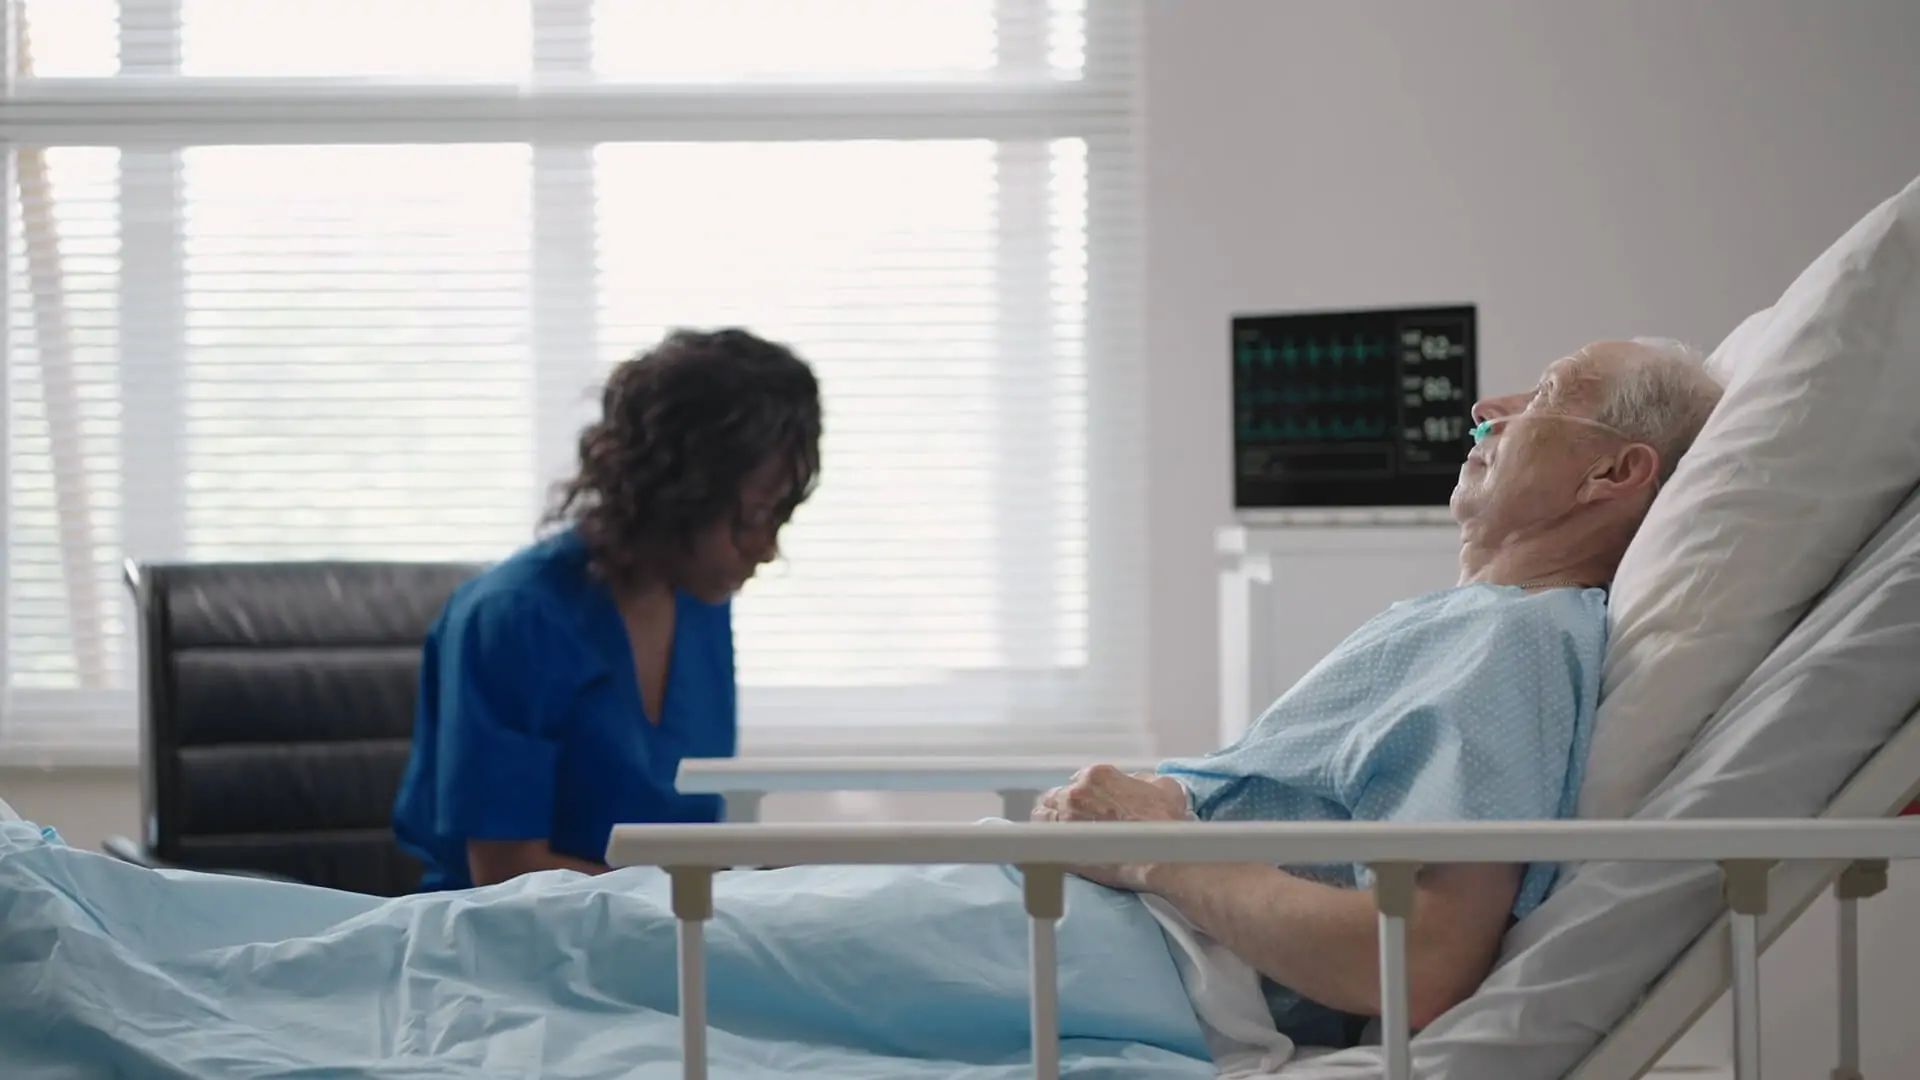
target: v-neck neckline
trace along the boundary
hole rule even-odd
[[[645,689],[641,683],[632,634],[616,599],[610,591],[603,589],[601,595],[603,612],[611,621],[620,656],[616,669],[624,672],[626,685],[641,724],[656,732],[669,730],[674,713],[675,687],[681,665],[678,656],[685,613],[685,596],[679,588],[673,591],[674,626],[668,644],[668,655],[664,685],[661,689],[659,717],[650,716],[646,703]]]

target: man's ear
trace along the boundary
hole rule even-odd
[[[1644,490],[1651,491],[1657,482],[1660,466],[1658,453],[1645,444],[1637,443],[1628,446],[1618,454],[1596,462],[1582,490],[1582,501],[1597,501],[1622,498]]]

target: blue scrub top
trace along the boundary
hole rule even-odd
[[[711,605],[680,592],[672,659],[659,724],[647,722],[625,627],[609,590],[589,574],[586,548],[571,529],[529,547],[457,589],[424,645],[412,753],[394,809],[395,834],[401,846],[426,863],[422,891],[471,887],[466,848],[469,840],[546,840],[558,854],[603,861],[612,826],[624,822],[713,822],[721,816],[720,796],[677,794],[674,780],[682,757],[731,757],[736,750],[737,704],[730,604]]]

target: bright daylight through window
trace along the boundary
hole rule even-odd
[[[606,368],[675,327],[739,324],[794,346],[821,374],[826,408],[823,485],[784,534],[783,557],[735,602],[744,749],[1137,754],[1144,736],[1144,497],[1133,4],[1063,0],[0,0],[8,4],[12,67],[0,114],[8,161],[4,439],[6,529],[0,759],[132,758],[135,654],[121,560],[496,559],[530,539]]]

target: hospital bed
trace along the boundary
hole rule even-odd
[[[711,876],[716,866],[765,864],[990,863],[1021,867],[1032,926],[1032,1013],[1035,1077],[1058,1077],[1053,921],[1061,915],[1062,864],[1135,860],[1203,862],[1259,861],[1277,864],[1355,861],[1375,866],[1384,1011],[1378,1074],[1367,1069],[1372,1051],[1306,1060],[1278,1076],[1415,1076],[1406,1002],[1405,918],[1410,912],[1414,869],[1449,862],[1600,860],[1622,863],[1699,862],[1719,869],[1727,909],[1567,1080],[1632,1080],[1643,1075],[1729,986],[1733,991],[1736,1080],[1760,1080],[1759,955],[1829,886],[1839,903],[1836,933],[1838,1060],[1832,1080],[1859,1080],[1858,903],[1885,889],[1889,860],[1920,858],[1920,827],[1872,818],[1895,814],[1920,792],[1920,711],[1915,711],[1830,805],[1823,819],[1521,823],[1409,827],[1360,824],[1084,825],[991,829],[963,826],[621,826],[609,846],[611,864],[661,866],[674,876],[674,911],[682,919],[680,977],[686,1077],[702,1078],[705,1022],[701,924],[712,915]]]
[[[1827,857],[1783,865],[1767,884],[1767,903],[1750,922],[1730,911],[1696,941],[1625,1020],[1619,1024],[1567,1080],[1631,1080],[1645,1074],[1728,988],[1729,978],[1751,977],[1742,949],[1765,950],[1829,888],[1837,901],[1836,954],[1839,975],[1835,1017],[1839,1049],[1832,1080],[1860,1080],[1858,904],[1886,888],[1887,870],[1879,858],[1848,863]],[[1069,781],[1080,764],[1042,758],[937,759],[925,758],[764,757],[683,762],[679,784],[681,791],[725,795],[730,824],[755,824],[765,795],[786,792],[863,791],[922,792],[995,792],[1007,821],[1025,821],[1039,793]],[[1828,806],[1824,817],[1842,822],[1898,815],[1920,793],[1920,714],[1916,712]],[[700,861],[717,863],[733,842],[742,845],[733,865],[760,865],[755,859],[791,864],[815,861],[809,854],[814,843],[858,836],[861,856],[906,862],[935,861],[920,845],[927,832],[913,829],[851,833],[838,829],[783,829],[707,837],[718,842]],[[624,828],[614,858],[664,866],[672,852],[653,847],[650,831]],[[1700,860],[1724,865],[1728,850],[1713,846],[1726,832],[1711,822],[1701,834]],[[1467,827],[1459,838],[1470,845],[1506,843],[1508,830]],[[1385,830],[1384,843],[1424,843],[1424,830]],[[1743,994],[1736,1024],[1756,1025],[1757,998]],[[1018,841],[987,861],[1016,864],[1027,861]],[[1901,832],[1889,828],[1900,845],[1920,833],[1920,821]],[[1287,838],[1277,835],[1259,842],[1272,844],[1268,857],[1286,850]],[[1150,763],[1122,763],[1124,771],[1150,771]],[[1521,827],[1521,843],[1547,835]],[[1637,826],[1628,825],[1626,835],[1636,841]],[[773,845],[781,854],[770,857],[763,845]],[[1060,849],[1084,859],[1072,846]]]
[[[1716,351],[1764,356],[1772,367],[1740,372],[1717,419],[1725,443],[1686,481],[1702,452],[1697,446],[1636,541],[1640,576],[1651,563],[1694,560],[1693,579],[1670,583],[1669,597],[1696,597],[1713,580],[1726,610],[1701,619],[1679,602],[1654,600],[1655,648],[1672,668],[1708,668],[1749,651],[1712,699],[1699,698],[1712,681],[1683,670],[1671,682],[1707,719],[1678,742],[1668,774],[1614,820],[1435,826],[1241,824],[946,826],[619,826],[609,847],[610,862],[668,869],[679,927],[684,1075],[704,1077],[702,923],[713,915],[712,868],[753,864],[988,862],[1022,867],[1029,916],[1034,1075],[1057,1075],[1054,921],[1061,916],[1062,864],[1152,860],[1370,863],[1376,870],[1384,1009],[1376,1046],[1295,1055],[1270,1074],[1281,1080],[1637,1080],[1731,985],[1734,1002],[1733,1062],[1738,1080],[1761,1078],[1758,956],[1828,888],[1837,900],[1836,1080],[1860,1080],[1857,904],[1885,888],[1889,861],[1920,858],[1920,826],[1888,819],[1920,793],[1920,488],[1920,429],[1908,415],[1920,378],[1920,180],[1857,224],[1771,307],[1749,319]],[[1407,1027],[1405,927],[1416,866],[1459,861],[1565,862],[1550,899],[1509,933],[1498,964],[1476,994],[1412,1038]],[[758,781],[738,767],[713,766],[711,789],[775,789],[803,773],[787,762]],[[1594,759],[1615,789],[1633,761]],[[1688,625],[1718,620],[1718,637],[1688,639]],[[1726,545],[1724,561],[1701,561],[1701,546]],[[1787,494],[1769,502],[1755,493],[1779,484]],[[913,779],[895,775],[883,786],[912,789]]]
[[[673,876],[674,911],[681,921],[679,976],[684,1077],[705,1078],[705,979],[701,926],[713,913],[711,883],[715,865],[749,865],[779,860],[794,864],[933,863],[1011,864],[1021,868],[1031,928],[1033,1067],[1036,1080],[1057,1080],[1060,1065],[1053,923],[1062,916],[1065,864],[1125,861],[1320,863],[1356,860],[1373,866],[1379,911],[1384,1069],[1387,1080],[1407,1080],[1414,1075],[1407,1000],[1406,926],[1418,867],[1463,862],[1533,862],[1564,858],[1656,862],[1689,860],[1716,863],[1724,875],[1729,908],[1730,952],[1735,996],[1735,1055],[1737,1080],[1760,1080],[1759,954],[1785,921],[1777,917],[1770,870],[1777,861],[1848,861],[1842,877],[1841,1002],[1842,1060],[1835,1077],[1857,1077],[1857,942],[1852,934],[1855,902],[1883,886],[1888,859],[1920,859],[1920,832],[1893,822],[1823,822],[1751,820],[1686,823],[1568,822],[1412,827],[1366,824],[1078,825],[993,829],[958,826],[823,829],[803,826],[625,826],[615,831],[608,859],[617,865],[660,865]],[[1721,988],[1709,982],[1704,964],[1696,963],[1662,983],[1664,1005],[1702,1011]],[[1644,1044],[1661,1038],[1654,1024],[1642,1023],[1632,1032]],[[1638,1076],[1652,1060],[1628,1064],[1629,1050],[1612,1056]],[[1607,1074],[1605,1061],[1573,1074],[1579,1080]],[[1687,1014],[1669,1012],[1665,1039],[1679,1035],[1671,1021]],[[1812,897],[1796,890],[1791,905],[1802,908]]]
[[[1888,821],[1920,792],[1920,683],[1911,659],[1920,649],[1920,491],[1886,521],[1823,596],[1735,692],[1633,821],[1413,828],[1349,825],[980,828],[924,826],[622,826],[611,843],[610,860],[674,870],[676,912],[682,915],[684,1001],[697,1002],[702,984],[700,919],[710,912],[706,867],[763,863],[984,861],[1027,866],[1033,942],[1036,1067],[1042,1077],[1057,1059],[1044,1038],[1057,1004],[1051,1001],[1051,916],[1058,914],[1059,864],[1164,857],[1197,860],[1253,858],[1277,863],[1335,858],[1379,863],[1384,975],[1390,994],[1404,992],[1403,913],[1408,865],[1456,860],[1565,860],[1579,864],[1542,909],[1510,933],[1502,962],[1476,997],[1409,1041],[1402,1008],[1389,1008],[1377,1046],[1297,1058],[1277,1071],[1282,1080],[1353,1080],[1418,1076],[1632,1080],[1643,1075],[1730,985],[1735,989],[1735,1062],[1740,1080],[1759,1077],[1757,956],[1827,889],[1837,897],[1837,1080],[1859,1078],[1857,904],[1885,887],[1886,861],[1920,855],[1920,823]],[[708,788],[864,785],[911,790],[907,761],[872,763],[869,771],[818,762],[770,764],[756,779],[751,761],[696,769]],[[1071,774],[1065,765],[1027,770],[977,763],[930,775],[929,786],[1037,784]],[[699,1034],[689,1033],[688,1076],[698,1076]],[[1545,1033],[1514,1019],[1530,1011],[1551,1018]]]

